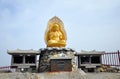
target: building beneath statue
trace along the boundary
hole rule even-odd
[[[17,72],[21,72],[25,71],[30,72],[52,72],[69,71],[74,71],[78,69],[76,68],[80,68],[86,72],[95,72],[97,68],[99,68],[101,66],[102,60],[101,55],[105,53],[104,51],[94,51],[96,50],[90,51],[84,51],[82,50],[81,52],[77,52],[74,50],[70,48],[66,48],[52,47],[48,47],[46,48],[42,48],[38,51],[34,50],[19,50],[21,49],[13,50],[8,50],[7,53],[11,55],[11,68],[15,68]],[[37,60],[37,56],[39,56],[39,61]],[[75,60],[75,55],[78,58],[76,59]],[[78,62],[77,66],[76,63],[76,62]]]
[[[97,68],[99,68],[102,64],[102,57],[101,59],[102,55],[106,52],[104,51],[94,51],[96,50],[90,51],[86,51],[82,50],[81,52],[77,53],[76,54],[76,55],[78,59],[77,62],[78,60],[78,68],[80,68],[86,72],[96,72]]]
[[[7,53],[11,55],[11,68],[15,68],[17,72],[21,72],[26,71],[32,72],[36,71],[37,67],[37,55],[40,53],[38,51],[32,50],[22,50],[18,49],[16,50],[8,50]]]

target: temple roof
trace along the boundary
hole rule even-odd
[[[77,52],[76,55],[101,55],[105,53],[105,51],[98,51],[94,50],[90,51],[81,50],[81,52]]]
[[[39,54],[39,51],[33,50],[34,49],[26,50],[17,49],[15,50],[7,50],[7,53],[10,54]]]

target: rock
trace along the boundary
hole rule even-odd
[[[69,58],[73,59],[72,60],[71,64],[72,62],[72,69],[73,71],[77,69],[77,67],[75,61],[75,56],[74,55],[75,51],[73,49],[69,48],[65,48],[51,47],[47,47],[49,48],[44,48],[40,49],[40,55],[39,62],[39,66],[38,70],[39,72],[43,72],[48,70],[49,72],[50,68],[50,58],[57,58],[61,57],[65,58],[63,57]],[[47,65],[47,69],[46,67]]]

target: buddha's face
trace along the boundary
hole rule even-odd
[[[59,31],[59,25],[58,24],[54,24],[52,28],[53,31]]]

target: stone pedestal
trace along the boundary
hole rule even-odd
[[[50,71],[51,65],[50,64],[50,60],[54,58],[55,59],[71,59],[71,63],[72,71],[77,69],[75,61],[75,57],[74,54],[76,53],[73,49],[69,48],[63,48],[51,47],[47,47],[49,48],[44,48],[40,49],[40,53],[39,62],[38,72],[43,72]]]

